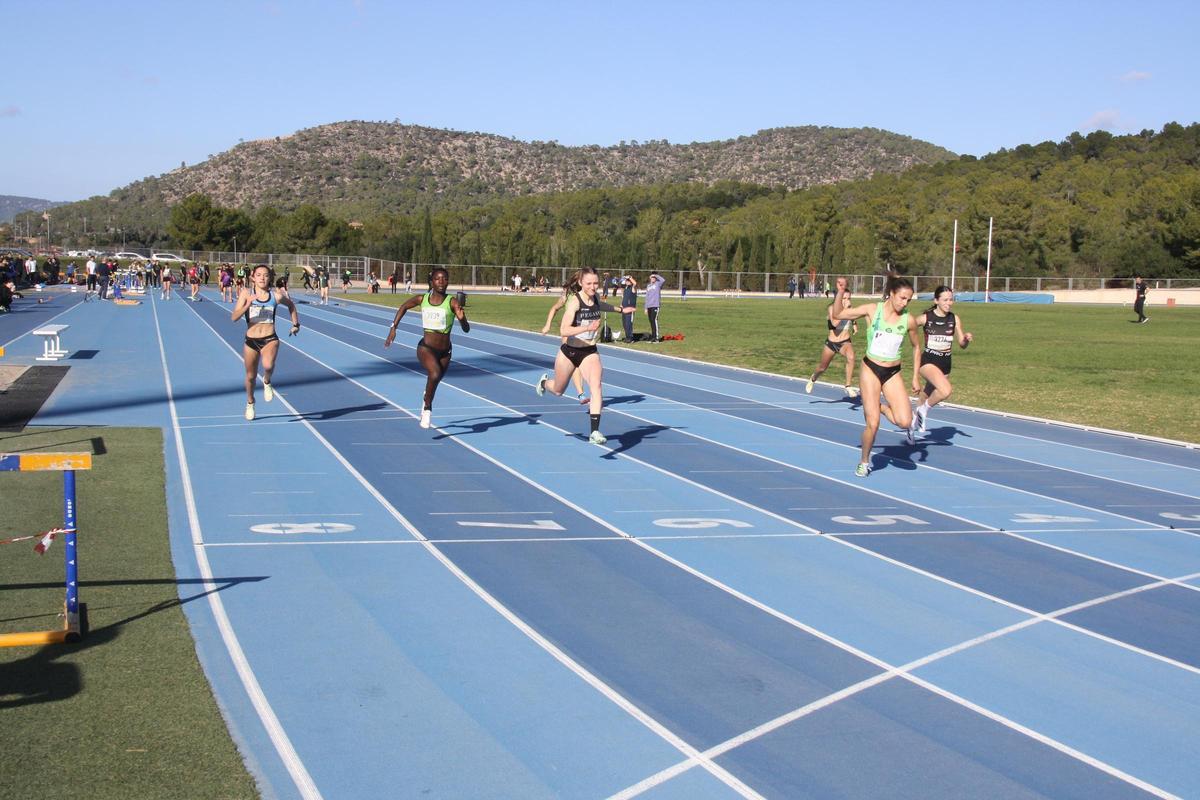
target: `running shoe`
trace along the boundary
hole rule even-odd
[[[251,421],[255,419],[255,408],[254,403],[247,403],[244,415],[247,421]]]
[[[855,469],[855,476],[858,477],[863,478],[867,477],[872,470],[870,465],[865,463],[859,463]]]
[[[431,427],[431,409],[423,409],[421,412],[419,426],[425,430]]]
[[[607,438],[597,430],[592,432],[589,437],[589,443],[600,445],[607,443]]]
[[[847,396],[851,398],[855,398],[859,396],[859,389],[853,386],[847,385],[845,388],[845,392]]]
[[[271,402],[274,397],[274,391],[271,384],[264,382],[263,387],[264,400],[267,402]]]
[[[927,408],[922,404],[917,406],[914,413],[915,421],[915,426],[918,432],[923,433],[927,432]]]
[[[535,387],[536,392],[538,396],[543,396],[545,392],[545,384],[548,378],[548,374],[543,373],[538,380]]]
[[[913,429],[910,425],[910,427],[904,430],[905,440],[908,445],[915,445],[915,439]]]
[[[590,401],[590,399],[585,393],[581,392],[577,394],[578,400],[581,405],[587,405]]]
[[[811,378],[806,381],[805,392],[811,394],[815,384],[816,383]]]

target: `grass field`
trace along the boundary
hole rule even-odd
[[[177,586],[168,546],[162,435],[159,429],[89,428],[27,428],[23,433],[0,433],[0,452],[94,452],[93,470],[78,473],[80,599],[88,605],[91,630],[82,643],[0,649],[0,799],[89,797],[99,800],[138,798],[254,798],[258,792],[231,740],[200,667],[180,602],[203,602],[203,586]],[[32,541],[0,546],[0,632],[59,629],[64,592],[63,546],[57,540],[43,557],[34,554]],[[0,539],[43,532],[62,523],[62,474],[0,472]]]
[[[1200,417],[1193,404],[1200,394],[1200,374],[1187,366],[1200,338],[1200,308],[1153,308],[1151,323],[1136,326],[1131,309],[1110,306],[1038,305],[962,303],[955,307],[976,339],[967,351],[955,349],[952,402],[990,409],[1200,443]],[[683,357],[806,378],[815,367],[825,335],[825,308],[828,301],[772,299],[665,298],[659,322],[662,333],[684,333],[684,341],[622,345]],[[555,295],[471,295],[468,307],[470,319],[527,330],[540,330]],[[822,379],[840,383],[844,379],[844,362],[837,358]],[[383,305],[399,305],[404,295],[354,295]],[[649,328],[639,300],[635,331],[644,332]],[[860,357],[865,346],[865,329],[862,325],[854,343]],[[620,328],[619,315],[610,315],[610,325]],[[921,312],[930,304],[914,302],[913,310]]]

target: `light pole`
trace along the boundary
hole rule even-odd
[[[237,261],[237,237],[233,236],[233,261],[236,265]]]

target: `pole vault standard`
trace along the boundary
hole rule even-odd
[[[0,634],[0,647],[15,646],[30,646],[79,641],[86,631],[86,605],[80,604],[78,594],[78,559],[76,541],[77,508],[75,486],[75,471],[91,469],[91,453],[25,453],[21,454],[0,454],[0,471],[62,471],[64,479],[64,527],[47,533],[41,545],[44,549],[59,531],[64,534],[65,582],[64,623],[62,629]]]

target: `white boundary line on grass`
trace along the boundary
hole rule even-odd
[[[208,600],[222,639],[244,688],[270,739],[301,796],[307,800],[321,800],[322,796],[291,742],[265,695],[240,643],[225,609],[208,560],[190,475],[190,471],[177,415],[171,379],[155,301],[151,300],[152,308],[175,444],[177,450],[194,556],[203,580]]]

